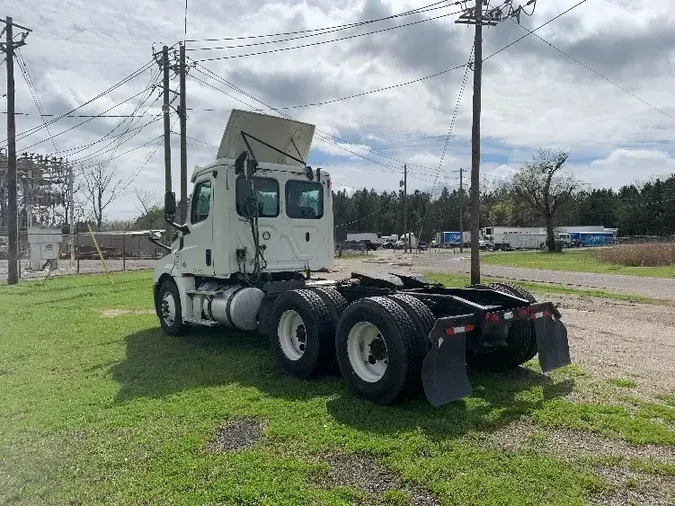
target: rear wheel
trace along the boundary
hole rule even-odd
[[[368,297],[357,301],[350,305],[341,316],[336,335],[336,349],[339,366],[352,391],[360,398],[382,405],[394,403],[414,391],[421,382],[421,369],[426,350],[420,344],[420,334],[411,318],[399,304],[387,297]]]
[[[333,329],[336,329],[340,316],[348,306],[346,299],[342,295],[342,294],[332,287],[318,287],[312,289],[323,301],[326,305],[331,315],[331,325]],[[339,368],[335,354],[334,352],[326,364],[327,368],[327,372],[333,373],[339,373]]]
[[[334,354],[334,344],[335,328],[328,307],[318,295],[310,290],[302,289],[289,291],[278,299],[271,313],[270,324],[270,343],[279,365],[287,374],[295,377],[306,378],[326,371],[330,368]]]
[[[490,353],[468,355],[467,360],[473,368],[494,371],[501,371],[514,368],[532,359],[537,354],[537,346],[533,323],[529,320],[520,320],[510,324],[506,341],[507,345]],[[520,286],[508,283],[491,283],[489,287],[500,292],[519,297],[535,303],[537,301],[531,293]]]

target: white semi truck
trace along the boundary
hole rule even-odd
[[[214,162],[195,169],[192,178],[194,186],[187,223],[175,224],[176,203],[168,178],[165,205],[166,220],[176,229],[176,237],[154,269],[154,301],[161,328],[169,336],[180,336],[200,327],[218,326],[267,334],[277,363],[289,375],[303,378],[339,369],[355,395],[379,404],[390,404],[422,389],[433,406],[443,404],[471,394],[466,366],[494,370],[514,368],[538,354],[542,370],[548,371],[570,362],[566,331],[556,308],[550,302],[536,302],[530,293],[516,286],[502,284],[464,288],[446,288],[415,278],[399,275],[380,277],[356,273],[338,282],[317,278],[315,273],[333,266],[333,213],[330,175],[305,164],[315,130],[313,125],[261,114],[233,109]]]

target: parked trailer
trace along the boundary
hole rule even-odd
[[[436,406],[470,395],[472,389],[467,374],[467,364],[473,368],[499,371],[515,368],[537,355],[544,373],[570,363],[566,329],[554,304],[536,301],[530,293],[514,285],[496,283],[465,288],[448,288],[413,277],[392,274],[384,277],[355,273],[348,279],[337,282],[315,277],[310,272],[333,267],[333,219],[330,175],[305,165],[315,126],[257,113],[233,110],[215,161],[205,167],[197,167],[193,174],[194,192],[188,221],[184,226],[172,222],[176,209],[175,196],[169,191],[165,198],[166,219],[180,233],[155,268],[153,290],[156,312],[165,335],[174,336],[185,334],[194,328],[219,326],[267,334],[278,365],[290,376],[305,378],[339,369],[355,396],[380,404],[391,404],[423,389],[429,402]]]
[[[612,244],[616,235],[612,232],[570,232],[571,239],[574,241],[579,241],[584,247],[601,246]]]

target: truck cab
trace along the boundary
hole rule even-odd
[[[254,272],[257,262],[265,273],[279,273],[332,268],[333,262],[332,197],[330,176],[319,169],[311,170],[288,156],[266,146],[271,145],[305,160],[312,141],[314,126],[303,123],[246,111],[233,111],[224,133],[215,161],[207,166],[195,168],[191,179],[193,186],[186,226],[188,231],[175,240],[170,252],[159,265],[156,275],[169,271],[174,275],[228,278],[237,273],[244,275]],[[237,157],[250,148],[258,164],[254,173],[248,175],[237,169]],[[246,141],[241,132],[250,137]],[[255,202],[257,209],[249,209]]]

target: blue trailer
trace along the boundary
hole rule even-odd
[[[583,247],[603,246],[614,243],[614,234],[611,232],[570,232],[571,241],[580,241]]]
[[[441,236],[441,244],[444,246],[458,246],[460,243],[460,239],[461,235],[460,232],[443,232]]]

